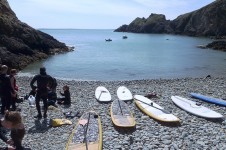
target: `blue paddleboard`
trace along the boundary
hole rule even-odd
[[[222,106],[226,106],[226,101],[221,99],[210,97],[195,93],[190,93],[192,97],[197,98],[204,101],[211,103],[217,104]]]

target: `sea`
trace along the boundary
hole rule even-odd
[[[137,33],[115,32],[111,29],[40,29],[41,31],[50,35],[69,46],[74,46],[75,48],[73,52],[65,53],[51,56],[47,59],[39,61],[29,65],[18,73],[21,75],[32,76],[39,73],[39,68],[44,66],[47,70],[47,73],[57,78],[70,80],[101,81],[135,80],[150,79],[170,79],[190,77],[203,77],[210,75],[220,77],[225,76],[226,70],[226,52],[218,51],[210,49],[205,49],[197,48],[198,45],[205,45],[211,42],[211,39],[203,37],[192,37],[179,35],[159,34],[141,34]],[[126,40],[122,38],[124,35],[128,37]],[[111,39],[112,41],[108,42],[104,39]]]

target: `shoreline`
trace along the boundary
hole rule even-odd
[[[202,101],[190,98],[189,94],[191,91],[218,98],[226,98],[226,93],[224,92],[226,88],[226,77],[213,77],[211,78],[193,78],[171,79],[155,79],[143,80],[121,81],[94,81],[58,80],[57,93],[59,97],[59,92],[65,84],[69,85],[71,94],[72,104],[69,108],[64,108],[64,106],[60,106],[55,110],[49,110],[47,121],[43,119],[39,120],[32,119],[37,112],[35,108],[29,108],[28,101],[25,100],[22,104],[19,104],[19,108],[22,108],[21,113],[23,117],[26,130],[26,134],[22,144],[34,150],[45,149],[51,150],[60,149],[65,149],[66,143],[73,129],[79,118],[76,117],[71,120],[73,124],[54,128],[48,126],[48,120],[55,118],[63,118],[63,111],[67,112],[70,111],[74,112],[78,110],[84,112],[91,109],[96,111],[100,115],[103,132],[103,149],[136,149],[146,149],[205,149],[226,149],[226,140],[225,136],[226,126],[226,121],[211,120],[198,117],[188,113],[175,106],[170,98],[172,95],[176,95],[188,98],[194,101]],[[94,95],[95,89],[99,86],[104,86],[110,91],[113,100],[117,99],[116,91],[118,87],[123,85],[126,86],[133,94],[146,95],[147,93],[154,92],[160,97],[151,99],[167,110],[172,110],[173,114],[179,117],[181,121],[179,125],[167,124],[154,120],[143,113],[136,107],[133,101],[127,103],[129,106],[135,117],[136,123],[136,128],[132,129],[123,129],[115,127],[112,123],[109,113],[109,108],[112,103],[98,103]],[[20,87],[19,96],[23,96],[30,92],[30,83],[31,77],[17,77],[17,83]],[[226,107],[216,105],[204,102],[202,102],[202,105],[220,113],[224,116],[226,116]],[[2,145],[2,141],[0,141],[0,145]]]

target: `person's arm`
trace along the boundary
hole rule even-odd
[[[14,83],[15,81],[14,77],[11,77],[10,79],[11,85],[14,91],[15,91]]]
[[[35,76],[30,83],[31,88],[34,89],[37,87],[35,86],[34,85],[35,81],[37,81],[37,76]]]
[[[15,86],[12,86],[10,78],[8,76],[7,83],[9,91],[11,91],[11,94],[15,94],[16,93],[13,87]]]
[[[6,136],[0,131],[0,139],[1,139],[6,143],[8,140]],[[1,120],[0,122],[0,129],[2,127]]]
[[[10,88],[12,92],[11,92],[13,97],[16,97],[16,91],[14,86],[15,78],[13,77],[10,78],[11,87],[12,88]]]
[[[60,90],[60,94],[63,96],[65,96],[65,91],[63,94]]]

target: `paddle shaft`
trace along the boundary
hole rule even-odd
[[[167,114],[172,114],[168,111],[163,109],[153,106],[152,102],[151,104],[149,103],[144,102],[140,100],[136,99],[138,101],[150,106],[154,108],[158,109]]]
[[[121,106],[119,99],[118,102],[119,106],[122,116],[123,114]]]
[[[86,150],[88,150],[88,146],[87,139],[86,137],[89,124],[90,118],[90,114],[89,112],[88,120],[87,124],[85,125],[87,125],[85,130],[84,133],[84,138],[83,142],[85,142],[86,146]]]
[[[102,91],[101,89],[99,97],[98,96],[98,100],[100,100],[100,98],[103,92],[104,93],[107,91]]]

